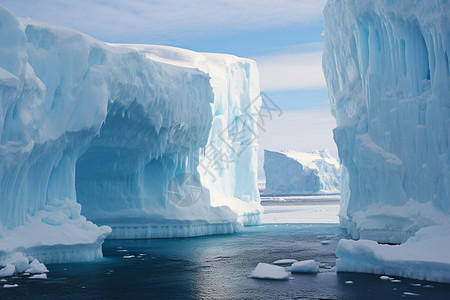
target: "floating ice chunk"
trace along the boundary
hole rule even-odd
[[[25,270],[27,271],[25,272],[34,274],[39,273],[44,273],[49,272],[45,265],[42,263],[41,263],[36,259],[34,259],[30,264],[28,269]]]
[[[425,285],[422,287],[427,288],[434,288],[434,286],[430,285]]]
[[[42,274],[37,274],[29,277],[29,279],[47,279],[47,274],[45,273],[40,273]]]
[[[254,271],[253,270],[250,276],[251,277],[257,279],[263,279],[284,280],[288,280],[290,276],[289,277],[289,272],[288,272],[282,267],[269,264],[265,263],[258,263],[258,264]]]
[[[279,259],[281,260],[277,260],[273,262],[273,264],[278,265],[287,264],[291,264],[297,262],[297,260],[295,259]]]
[[[6,284],[2,287],[5,288],[12,288],[19,287],[19,285],[17,284]]]
[[[402,281],[397,279],[392,279],[391,282],[394,283],[399,283]]]
[[[383,276],[385,275],[379,277],[381,278],[379,279],[384,280],[390,280],[393,279],[388,276]]]
[[[316,273],[319,271],[319,267],[317,263],[313,260],[303,260],[305,261],[300,261],[296,262],[291,265],[291,272],[296,273]]]
[[[121,258],[127,259],[136,257],[133,255],[126,255]]]
[[[412,283],[408,285],[412,286],[417,287],[423,286],[419,283]]]
[[[409,296],[420,296],[420,294],[415,293],[406,291],[402,293],[404,294],[402,295]]]
[[[349,280],[344,282],[347,284],[353,284],[353,281]]]
[[[0,270],[0,277],[5,277],[12,276],[14,274],[15,270],[15,266],[13,264],[7,263],[5,267],[4,268]]]

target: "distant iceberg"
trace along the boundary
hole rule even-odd
[[[289,150],[278,152],[274,151],[264,150],[264,169],[266,180],[266,184],[264,194],[269,195],[325,193],[339,193],[340,189],[340,164],[336,159],[331,156],[327,150],[312,152],[300,152]]]
[[[200,53],[163,46],[106,44],[75,31],[26,19],[19,19],[0,6],[0,95],[0,258],[19,250],[46,263],[91,260],[102,256],[101,246],[105,238],[183,237],[230,233],[240,230],[243,225],[260,223],[262,210],[256,181],[257,129],[256,119],[261,104],[258,73],[255,62],[229,55]]]

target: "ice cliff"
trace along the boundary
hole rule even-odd
[[[440,213],[446,216],[450,215],[450,160],[449,151],[450,129],[450,20],[447,13],[450,9],[448,1],[437,0],[411,3],[410,1],[328,1],[324,12],[326,23],[323,65],[329,91],[332,112],[338,122],[334,134],[343,168],[342,200],[340,218],[354,237],[368,238],[388,242],[401,242],[422,227],[441,222]]]
[[[325,9],[325,46],[323,58],[323,67],[329,91],[332,112],[338,123],[333,135],[337,144],[343,171],[342,176],[340,221],[354,238],[369,239],[381,242],[403,243],[416,233],[421,232],[399,248],[405,254],[396,271],[400,275],[424,279],[447,281],[450,276],[448,260],[441,260],[441,265],[437,264],[438,257],[432,258],[425,254],[427,248],[448,249],[448,236],[427,239],[423,228],[434,225],[449,228],[450,204],[450,158],[449,154],[450,132],[450,21],[449,16],[450,2],[441,0],[419,1],[386,0],[374,1],[330,0]],[[347,241],[340,243],[337,253],[340,258],[337,270],[381,272],[394,269],[387,258],[395,259],[396,255],[384,255],[392,248]],[[433,263],[419,265],[417,256],[408,257],[408,253],[424,253],[423,261]],[[408,261],[417,267],[417,271],[407,270]],[[439,268],[440,275],[432,274],[433,265]],[[364,266],[356,261],[365,261]]]
[[[228,55],[204,54],[168,47],[125,45],[109,45],[75,31],[26,19],[19,19],[0,6],[0,258],[18,250],[45,262],[60,262],[88,260],[101,256],[101,244],[108,234],[110,238],[145,238],[193,236],[236,232],[243,224],[257,224],[260,220],[261,209],[256,182],[256,117],[260,106],[258,73],[255,62]]]
[[[329,154],[327,150],[311,152],[299,152],[291,150],[278,152],[274,151],[264,150],[264,169],[266,180],[266,185],[264,193],[269,195],[292,194],[327,193],[339,193],[340,166],[338,161]]]

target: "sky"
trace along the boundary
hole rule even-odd
[[[108,42],[156,44],[185,48],[196,51],[226,53],[254,59],[257,63],[260,74],[261,89],[283,110],[283,114],[268,121],[265,130],[259,132],[259,178],[263,178],[262,164],[263,149],[277,150],[290,149],[301,151],[310,151],[328,148],[333,156],[337,156],[337,150],[332,137],[332,130],[335,126],[335,122],[330,112],[325,80],[322,72],[321,63],[323,44],[323,20],[322,11],[326,0],[129,0],[0,0],[0,4],[12,11],[16,15],[67,27],[90,35],[97,39]]]

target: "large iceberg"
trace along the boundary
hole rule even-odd
[[[275,151],[264,150],[264,169],[266,180],[266,184],[264,194],[271,195],[325,193],[339,193],[340,183],[340,166],[338,161],[328,153],[327,149],[321,151],[307,152],[298,152],[293,150]]]
[[[258,74],[255,62],[228,55],[195,53],[191,51],[159,46],[109,45],[75,31],[26,19],[19,19],[0,6],[0,202],[0,258],[18,250],[45,262],[77,261],[94,259],[101,256],[101,245],[105,237],[124,238],[182,237],[236,232],[243,225],[260,223],[261,209],[256,181],[256,119],[261,103]]]
[[[332,112],[338,123],[333,135],[337,144],[342,167],[340,222],[354,238],[368,239],[388,243],[405,243],[400,246],[382,245],[367,241],[342,241],[337,248],[338,261],[337,266],[339,271],[373,272],[450,282],[450,262],[446,252],[449,246],[450,210],[450,21],[450,2],[442,0],[415,2],[400,0],[378,1],[330,0],[325,9],[325,46],[323,60],[323,67],[329,91]]]
[[[450,211],[450,158],[449,154],[450,132],[450,22],[448,14],[450,6],[449,1],[433,0],[414,3],[400,0],[366,1],[340,1],[330,0],[325,9],[325,46],[323,58],[323,67],[329,91],[332,112],[338,122],[334,134],[343,168],[342,198],[340,216],[342,222],[354,238],[369,238],[384,242],[403,242],[422,227],[441,223],[448,218]]]

